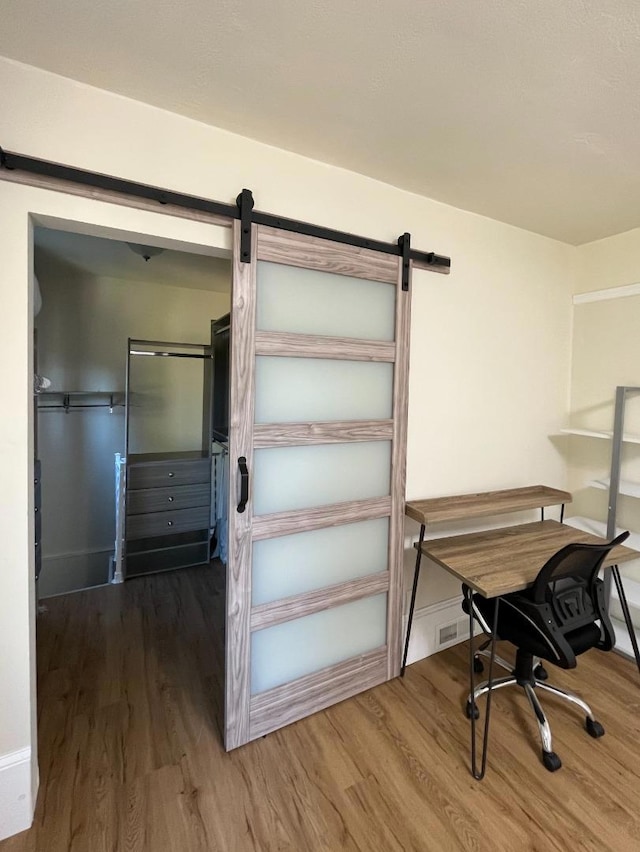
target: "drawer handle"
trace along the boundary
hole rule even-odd
[[[173,521],[168,521],[167,524],[168,528],[169,527],[173,526]]]
[[[173,473],[175,472],[169,472],[168,474],[169,478],[173,478],[175,474]]]
[[[168,502],[174,502],[174,498],[173,496],[169,496],[168,498]]]

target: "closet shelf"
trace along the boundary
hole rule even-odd
[[[629,480],[620,480],[619,489],[620,494],[636,498],[640,498],[640,482],[636,482]],[[610,487],[610,477],[603,477],[603,478],[591,480],[586,484],[590,487],[608,491]]]
[[[39,411],[50,410],[62,410],[66,412],[73,410],[82,410],[100,408],[107,408],[111,411],[118,407],[124,408],[124,392],[100,390],[86,391],[49,390],[36,393],[37,407]]]
[[[598,536],[602,538],[606,538],[606,523],[582,516],[575,516],[564,519],[564,523],[577,529]],[[629,538],[624,544],[632,549],[640,552],[640,533],[631,532]],[[626,530],[625,528],[617,526],[615,536]]]
[[[592,430],[577,428],[565,428],[560,430],[561,434],[565,434],[611,440],[613,436],[613,432],[610,430],[604,431]],[[640,435],[630,434],[623,434],[622,441],[626,443],[631,443],[640,444]]]

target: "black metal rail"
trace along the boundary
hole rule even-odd
[[[244,188],[239,195],[236,204],[228,204],[159,188],[99,173],[80,169],[7,151],[0,148],[0,168],[25,172],[155,202],[163,206],[168,205],[241,220],[243,231],[250,230],[250,223],[266,225],[288,231],[329,240],[344,244],[403,257],[403,289],[408,287],[408,261],[413,260],[442,273],[450,272],[451,261],[449,257],[430,252],[423,252],[410,247],[410,234],[403,234],[396,243],[388,243],[259,211],[253,210],[253,197],[250,191]],[[245,233],[242,243],[241,261],[250,262],[250,241]]]

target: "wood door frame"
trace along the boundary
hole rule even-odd
[[[227,608],[225,748],[231,749],[350,696],[399,675],[401,659],[402,602],[410,312],[410,292],[402,289],[402,258],[263,226],[252,226],[252,263],[239,263],[240,225],[234,222],[234,272],[231,318],[232,369],[231,374],[229,556]],[[253,517],[252,509],[252,479],[247,509],[240,515],[234,511],[239,498],[235,462],[244,455],[253,474],[253,448],[325,444],[384,439],[392,442],[390,494],[385,497]],[[257,262],[266,261],[383,282],[396,288],[394,341],[386,342],[255,330]],[[255,391],[255,355],[373,361],[394,363],[392,418],[380,421],[351,421],[260,424],[254,427],[253,395]],[[389,517],[388,567],[386,571],[254,607],[251,601],[252,541],[369,519]],[[387,597],[386,645],[251,696],[251,632],[386,591]],[[250,411],[250,417],[241,417],[241,411]]]

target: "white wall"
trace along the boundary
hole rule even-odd
[[[576,248],[576,274],[574,280],[574,293],[582,293],[622,286],[640,282],[640,227],[614,236],[582,245]]]
[[[548,438],[563,422],[567,414],[571,291],[576,248],[402,191],[363,176],[332,167],[16,63],[0,60],[0,144],[7,149],[231,203],[242,187],[252,188],[258,208],[390,241],[409,230],[414,246],[452,256],[453,269],[449,278],[421,270],[414,275],[412,325],[407,494],[408,498],[542,482],[560,487],[566,484],[566,461]],[[28,243],[26,213],[45,204],[51,216],[99,218],[86,201],[0,184],[0,218],[3,258],[0,288],[7,334],[0,335],[0,379],[12,403],[12,418],[0,418],[0,460],[13,501],[0,518],[5,571],[0,572],[0,606],[11,606],[8,621],[0,611],[0,643],[8,634],[11,654],[0,710],[0,753],[35,743],[34,730],[26,726],[32,653],[29,649],[29,515],[27,511],[29,471]],[[420,604],[457,594],[458,584],[434,569],[422,586]],[[151,228],[148,217],[134,211],[109,213],[104,205],[95,206],[114,227]],[[188,226],[181,224],[174,233],[185,235]],[[415,525],[407,524],[407,534],[415,534]]]
[[[52,380],[52,390],[107,390],[124,392],[128,338],[204,343],[210,339],[210,321],[229,311],[229,295],[219,292],[92,276],[36,250],[35,263],[44,302],[37,319],[39,372]],[[38,440],[42,471],[43,566],[39,584],[39,597],[106,582],[115,533],[114,482],[114,452],[124,452],[124,408],[115,408],[111,415],[108,409],[39,412]],[[202,362],[139,358],[132,365],[132,437],[138,441],[137,451],[153,452],[200,448],[202,437]],[[220,275],[220,261],[212,261],[212,276]],[[231,267],[227,275],[221,286],[230,286]]]

